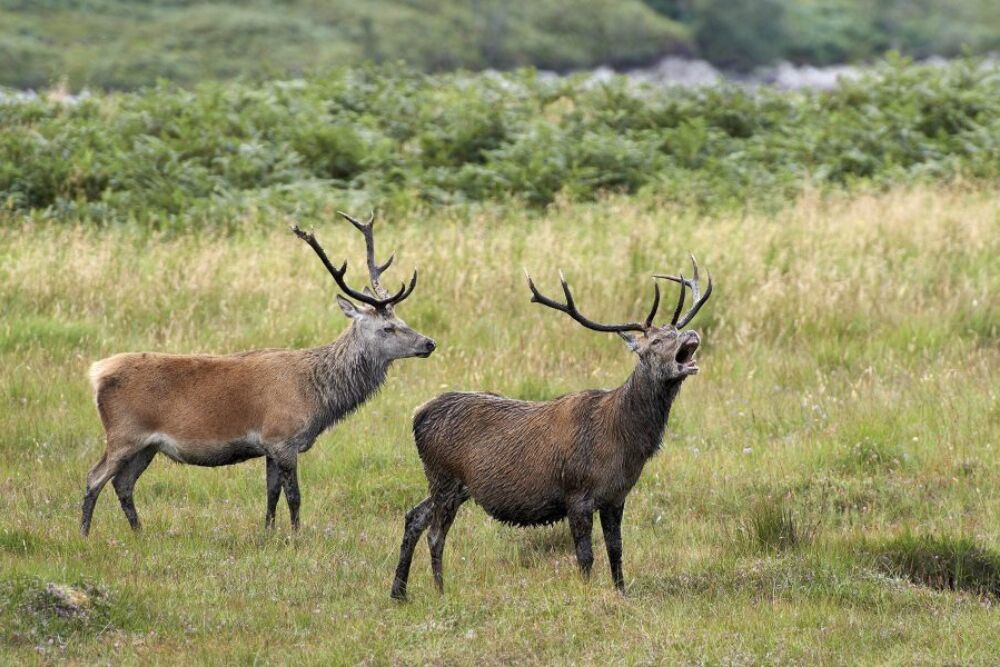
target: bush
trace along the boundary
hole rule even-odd
[[[0,211],[60,220],[133,221],[152,226],[228,225],[249,207],[289,211],[320,203],[326,190],[352,202],[381,207],[488,201],[546,206],[559,196],[582,201],[609,192],[651,191],[662,197],[705,206],[728,206],[793,197],[805,184],[829,186],[951,178],[960,174],[994,180],[1000,173],[1000,76],[971,61],[944,68],[917,67],[896,59],[868,77],[826,93],[789,94],[732,87],[676,90],[637,87],[621,79],[593,88],[578,79],[544,79],[532,73],[429,76],[396,67],[345,69],[322,77],[257,86],[211,83],[189,92],[166,84],[139,93],[99,95],[74,103],[41,100],[0,102]]]

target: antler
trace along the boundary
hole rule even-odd
[[[576,321],[587,328],[597,331],[622,333],[628,331],[644,331],[650,327],[659,305],[660,293],[658,285],[654,283],[654,299],[652,308],[644,324],[636,322],[613,325],[597,323],[583,316],[577,309],[570,289],[561,271],[560,272],[560,281],[566,300],[565,305],[540,294],[527,271],[526,275],[532,295],[531,301],[558,310],[567,314]]]
[[[367,288],[363,291],[358,291],[350,287],[345,280],[347,265],[346,260],[339,269],[333,266],[322,247],[311,232],[305,232],[296,225],[290,229],[311,247],[339,286],[348,296],[381,310],[388,308],[406,299],[412,292],[417,282],[417,273],[415,269],[409,285],[403,284],[395,294],[389,295],[382,287],[379,280],[381,273],[387,269],[394,259],[394,255],[381,266],[376,263],[374,257],[374,243],[372,231],[374,211],[367,223],[361,223],[344,213],[337,211],[363,233],[366,243],[368,267],[374,294],[368,294]]]
[[[337,210],[337,213],[348,221],[364,235],[366,247],[366,259],[372,288],[376,297],[384,299],[388,294],[380,282],[381,275],[392,263],[394,259],[394,252],[384,264],[378,265],[375,259],[373,228],[375,213],[372,209],[368,221],[363,223],[345,212]]]
[[[698,281],[699,277],[699,269],[695,259],[693,255],[690,256],[693,266],[693,278],[687,279],[683,275],[677,276],[658,274],[654,274],[654,278],[666,279],[679,283],[681,287],[681,293],[671,323],[679,329],[687,325],[694,317],[711,295],[713,286],[710,272],[708,278],[708,285],[705,293],[701,295]],[[682,319],[678,322],[683,307],[685,295],[684,293],[685,287],[691,288],[694,304]]]

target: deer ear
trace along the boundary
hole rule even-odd
[[[336,297],[337,302],[343,312],[348,318],[355,319],[359,319],[362,315],[362,313],[355,304],[346,298],[338,294]]]
[[[634,337],[624,332],[619,332],[619,334],[629,348],[633,352],[638,352],[638,344]]]

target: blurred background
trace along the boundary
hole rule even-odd
[[[604,67],[617,69],[652,68],[669,56],[701,65],[692,70],[670,60],[659,76],[684,80],[712,78],[716,69],[738,76],[784,62],[797,66],[826,66],[870,61],[891,50],[919,59],[991,52],[1000,48],[1000,3],[991,0],[617,0],[508,2],[504,0],[307,0],[227,2],[201,2],[193,0],[0,0],[0,86],[32,90],[58,84],[69,88],[131,89],[164,79],[186,85],[203,80],[288,78],[333,66],[404,60],[416,69],[431,72],[529,67],[560,72]]]

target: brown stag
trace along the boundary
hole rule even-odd
[[[80,528],[82,536],[88,534],[95,503],[104,485],[111,480],[131,528],[138,530],[140,523],[133,500],[133,486],[158,452],[178,462],[202,466],[228,465],[259,457],[266,457],[267,511],[264,525],[271,529],[280,493],[284,490],[293,528],[298,529],[300,498],[297,476],[297,456],[311,448],[319,434],[355,410],[379,389],[393,360],[409,357],[428,357],[435,348],[435,341],[413,330],[394,314],[394,307],[408,297],[416,286],[417,273],[393,295],[383,289],[380,279],[394,257],[379,266],[375,259],[373,231],[374,214],[365,224],[341,212],[364,236],[371,289],[355,290],[345,280],[347,264],[334,268],[315,236],[294,226],[293,232],[313,249],[342,291],[362,305],[337,295],[337,302],[352,324],[336,340],[320,348],[294,350],[266,349],[221,356],[144,353],[119,354],[94,363],[89,372],[96,403],[106,434],[106,451],[88,474]]]
[[[711,276],[704,294],[699,293],[697,263],[692,278],[656,275],[680,283],[680,296],[671,321],[659,327],[654,322],[661,295],[655,282],[652,308],[644,321],[610,325],[595,322],[580,314],[566,280],[560,275],[565,304],[542,295],[528,276],[533,301],[565,313],[589,330],[618,333],[639,359],[626,383],[612,390],[588,390],[541,402],[514,400],[493,394],[453,392],[440,395],[418,408],[413,419],[414,438],[429,483],[429,496],[406,514],[403,538],[391,596],[404,600],[414,547],[427,527],[434,584],[443,592],[442,556],[448,531],[460,506],[471,497],[493,518],[518,526],[548,524],[568,517],[579,567],[588,576],[593,562],[591,536],[594,511],[599,513],[614,584],[623,591],[621,524],[625,501],[649,458],[658,451],[672,404],[684,379],[698,372],[694,356],[701,339],[696,331],[683,331],[712,293]],[[691,289],[695,305],[682,317],[686,287]]]

